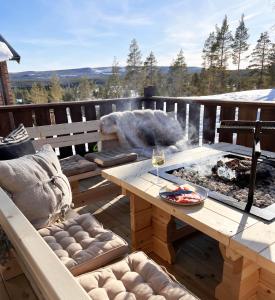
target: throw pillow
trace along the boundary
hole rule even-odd
[[[36,154],[32,155],[28,155],[15,159],[0,161],[0,186],[11,194],[13,200],[18,207],[33,225],[38,229],[49,225],[54,222],[64,213],[69,209],[72,202],[72,195],[69,182],[66,176],[62,173],[59,161],[55,153],[50,145],[46,145]]]
[[[27,132],[23,124],[20,124],[18,128],[11,132],[7,137],[0,139],[0,160],[7,160],[16,158],[29,154],[34,154],[35,150]]]

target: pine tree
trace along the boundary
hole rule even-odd
[[[144,66],[145,78],[145,86],[152,86],[157,84],[158,76],[158,72],[157,61],[152,51],[151,51],[149,55],[144,62]]]
[[[238,79],[238,90],[240,90],[240,66],[242,57],[241,57],[243,53],[247,51],[249,49],[249,45],[247,41],[249,37],[248,30],[245,25],[244,20],[244,15],[242,15],[240,20],[239,25],[236,29],[235,34],[232,45],[231,44],[232,49],[232,53],[233,63],[237,65]]]
[[[62,101],[62,99],[64,92],[60,84],[59,78],[55,75],[51,78],[50,82],[49,93],[50,102],[58,102]]]
[[[127,62],[125,79],[128,89],[128,90],[132,90],[136,93],[142,93],[143,82],[142,65],[142,59],[141,52],[137,43],[136,39],[133,39],[130,44],[128,57]]]
[[[230,56],[230,53],[232,41],[232,35],[227,21],[227,17],[225,14],[221,28],[220,29],[217,25],[216,27],[216,31],[217,53],[217,61],[218,75],[220,80],[219,88],[220,86],[220,92],[224,92],[226,87],[225,78],[226,80],[226,69],[228,60]]]
[[[183,50],[181,49],[177,56],[177,57],[172,63],[172,64],[169,69],[169,95],[174,96],[183,96],[186,94],[187,88],[187,67],[185,61],[184,55],[183,54]]]
[[[211,32],[205,42],[202,55],[203,61],[204,74],[203,75],[204,82],[207,82],[206,87],[207,85],[207,90],[208,94],[214,93],[215,89],[215,79],[217,66],[218,56],[218,48],[217,39],[215,33],[216,32]]]
[[[270,50],[269,57],[269,64],[268,68],[269,78],[269,84],[271,88],[275,86],[275,44],[273,43],[272,42],[272,46]]]
[[[80,80],[78,88],[78,99],[81,100],[86,100],[91,98],[92,96],[92,90],[91,85],[88,79],[89,78],[83,77]]]
[[[34,82],[30,91],[30,98],[31,102],[37,104],[48,103],[48,94],[45,88],[39,83]]]
[[[265,33],[261,33],[260,37],[257,41],[257,43],[252,53],[251,54],[251,58],[249,68],[252,69],[252,74],[255,74],[257,78],[257,88],[263,88],[264,84],[264,77],[267,73],[268,67],[270,60],[271,42],[269,38],[269,36],[267,32],[263,32]]]
[[[114,58],[112,68],[112,73],[108,80],[106,84],[106,94],[107,98],[120,98],[122,95],[122,84],[120,76],[120,69],[119,64],[115,56]]]

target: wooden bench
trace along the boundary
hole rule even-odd
[[[33,139],[33,143],[36,150],[39,150],[44,144],[49,144],[54,148],[68,147],[92,143],[96,143],[99,151],[108,147],[108,142],[114,144],[114,142],[118,145],[117,137],[115,134],[105,135],[100,132],[100,120],[92,120],[94,121],[66,123],[53,125],[51,125],[28,127],[26,128],[31,139]],[[88,178],[98,176],[101,174],[102,168],[98,167],[95,170],[68,177],[73,193],[73,201],[76,206],[84,205],[91,197],[95,197],[99,198],[101,193],[103,192],[119,194],[120,190],[113,184],[109,183],[105,180],[97,181],[93,187],[83,191],[80,190],[79,181]]]
[[[12,243],[14,248],[14,253],[16,260],[27,277],[38,299],[50,300],[73,299],[90,300],[89,296],[75,279],[71,273],[64,265],[46,243],[40,235],[7,195],[0,187],[0,224]],[[19,270],[17,275],[23,272]]]

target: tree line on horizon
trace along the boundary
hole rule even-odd
[[[250,54],[249,65],[245,70],[241,68],[243,61],[248,58],[249,42],[249,34],[242,15],[233,35],[225,15],[221,26],[216,26],[206,39],[202,51],[203,65],[200,73],[189,74],[182,48],[173,60],[167,73],[162,73],[157,64],[157,60],[152,50],[143,62],[137,40],[133,39],[130,43],[125,75],[121,75],[119,63],[114,57],[111,74],[104,84],[96,84],[93,80],[83,77],[73,86],[62,86],[58,77],[54,75],[47,86],[35,81],[31,88],[14,88],[15,99],[21,99],[25,102],[38,103],[85,100],[95,98],[118,98],[142,95],[145,86],[156,86],[158,95],[167,96],[193,96],[206,95],[251,89],[272,88],[275,84],[275,44],[271,42],[267,32],[261,33],[256,45]],[[237,70],[228,70],[228,63],[231,58]]]

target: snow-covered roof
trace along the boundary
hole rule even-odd
[[[4,36],[0,35],[0,62],[3,61],[12,60],[16,60],[19,64],[20,60],[20,56],[18,54],[11,46],[3,37]]]

